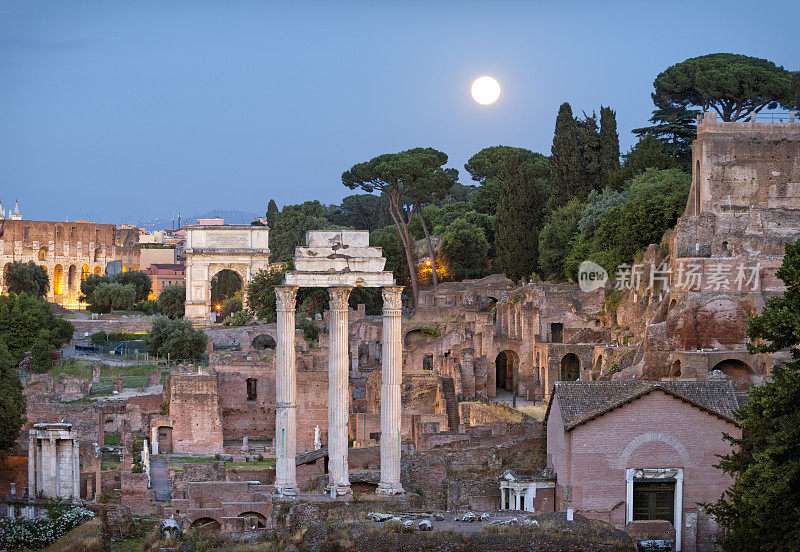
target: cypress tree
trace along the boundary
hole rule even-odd
[[[600,159],[602,187],[608,186],[614,173],[620,169],[620,150],[615,111],[608,107],[601,106],[600,113],[600,129],[599,133],[600,147]]]
[[[502,187],[496,215],[496,242],[498,249],[498,259],[503,272],[514,281],[531,277],[536,268],[538,253],[538,235],[543,220],[542,215],[548,198],[547,181],[542,178],[537,178],[535,164],[526,161],[525,156],[519,152],[513,152],[508,157],[501,171],[500,176]]]
[[[581,153],[582,171],[584,182],[581,183],[586,189],[586,195],[577,199],[583,200],[592,189],[599,191],[602,187],[601,145],[597,122],[597,117],[595,113],[589,116],[584,112],[583,119],[576,119],[576,123],[578,131],[579,148]]]
[[[270,199],[266,213],[267,223],[271,231],[275,226],[278,217],[280,213],[278,208],[274,200]]]
[[[582,162],[578,136],[577,124],[573,116],[570,104],[566,102],[560,106],[556,122],[553,143],[551,150],[551,187],[552,191],[551,206],[554,209],[566,204],[570,199],[577,197],[581,199],[588,194],[588,187],[585,186],[582,168]]]
[[[4,342],[0,339],[0,451],[5,452],[12,448],[15,444],[24,421],[25,401],[22,392],[22,388],[16,366]]]

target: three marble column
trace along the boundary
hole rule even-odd
[[[348,301],[352,286],[330,286],[329,325],[329,391],[328,418],[329,492],[335,496],[350,493],[348,454],[349,380],[348,324]],[[296,377],[294,338],[296,286],[276,286],[277,310],[276,391],[276,469],[275,492],[282,495],[298,495],[295,464],[296,448]],[[400,447],[402,352],[401,313],[401,286],[387,286],[382,289],[384,302],[383,317],[381,412],[381,479],[377,492],[384,494],[398,494],[404,492],[400,482]]]

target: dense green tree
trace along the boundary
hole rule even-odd
[[[610,188],[604,188],[601,193],[593,190],[589,195],[583,212],[578,225],[580,232],[588,236],[592,236],[599,227],[602,219],[608,210],[623,204],[627,201],[627,196],[626,192],[617,191]]]
[[[114,281],[100,283],[94,290],[90,299],[91,311],[100,313],[113,312],[114,309],[121,310],[127,310],[132,308],[136,302],[136,289],[133,284],[123,284],[115,280]]]
[[[537,268],[538,242],[539,231],[544,219],[544,212],[549,193],[547,180],[536,177],[540,173],[536,163],[531,163],[531,156],[520,152],[513,152],[506,157],[500,176],[502,184],[502,192],[496,215],[496,245],[499,264],[505,274],[514,281],[531,277]]]
[[[278,208],[274,199],[270,199],[266,212],[266,217],[268,226],[272,230],[275,226],[278,217],[280,213]]]
[[[667,103],[663,104],[656,103],[656,107],[649,120],[653,125],[635,129],[632,131],[640,140],[649,134],[661,142],[663,152],[677,160],[680,167],[687,171],[691,169],[691,146],[696,137],[696,117],[701,111],[690,109],[684,106]],[[653,94],[654,102],[659,102],[657,96]]]
[[[394,275],[395,279],[399,285],[409,285],[411,280],[409,273],[409,269],[406,259],[406,254],[404,245],[396,226],[393,225],[382,228],[370,233],[370,245],[374,247],[381,247],[383,256],[386,258],[385,271],[391,271]]]
[[[331,217],[331,221],[340,226],[372,231],[391,223],[384,202],[380,196],[369,194],[355,194],[344,197],[336,213]]]
[[[735,121],[745,119],[765,108],[771,109],[781,105],[789,108],[792,101],[792,73],[768,60],[730,53],[716,53],[688,59],[668,68],[657,76],[654,82],[656,105],[699,106],[705,111],[713,108],[723,121]]]
[[[578,128],[569,103],[565,102],[560,106],[556,122],[550,161],[551,208],[555,209],[562,206],[574,198],[582,199],[587,196],[590,188],[583,174],[583,166],[578,133]]]
[[[32,297],[24,293],[18,294],[0,295],[0,338],[5,344],[12,357],[14,366],[18,365],[39,335],[41,330],[48,330],[50,338],[50,350],[56,350],[60,348],[71,340],[74,332],[74,326],[69,322],[54,315],[49,304],[36,297]]]
[[[33,296],[40,297],[44,297],[47,293],[50,287],[49,278],[47,272],[44,267],[36,264],[32,261],[25,263],[19,261],[15,261],[6,267],[4,274],[4,286],[10,293],[26,293]]]
[[[407,164],[406,176],[404,180],[404,193],[414,205],[414,209],[419,216],[427,246],[429,258],[436,263],[436,257],[427,223],[422,215],[422,209],[426,206],[444,199],[458,180],[458,170],[444,168],[448,158],[446,154],[432,148],[415,148],[412,162]],[[436,288],[438,281],[437,270],[432,270],[433,287]]]
[[[572,249],[573,242],[579,234],[578,225],[584,210],[583,204],[576,198],[554,211],[542,229],[539,238],[539,258],[540,276],[545,279],[563,281],[569,279],[570,275],[565,272],[564,262]]]
[[[447,162],[447,155],[432,148],[415,148],[401,152],[377,156],[366,162],[357,164],[342,174],[342,183],[350,189],[360,188],[367,193],[380,192],[388,199],[388,209],[403,245],[412,289],[412,297],[416,306],[418,298],[418,287],[413,242],[409,229],[412,220],[418,213],[423,205],[445,196],[458,176],[454,169],[446,169],[442,166]]]
[[[483,276],[489,262],[489,244],[482,229],[461,218],[455,220],[448,225],[441,237],[440,253],[446,274],[459,281],[465,278],[475,278]]]
[[[549,191],[547,180],[550,174],[550,161],[548,157],[523,148],[504,146],[487,147],[470,158],[465,167],[473,179],[481,184],[472,207],[480,214],[469,214],[469,210],[465,208],[463,214],[458,215],[471,223],[483,228],[490,245],[490,256],[500,255],[499,235],[498,230],[500,225],[511,224],[507,231],[503,230],[504,237],[524,233],[526,227],[534,231],[532,238],[536,239],[536,235],[545,218],[543,207],[547,202]],[[520,262],[518,277],[530,276],[534,269],[536,252],[533,252],[534,266],[528,266],[531,261],[528,254]],[[512,189],[527,196],[516,198],[502,196]],[[508,243],[506,261],[511,264],[514,246]],[[498,213],[502,198],[504,214]],[[515,216],[524,217],[523,221],[510,220]],[[494,224],[490,229],[484,225],[490,221]],[[503,182],[508,177],[514,182]],[[495,220],[484,218],[490,216]]]
[[[90,301],[96,287],[103,283],[108,283],[112,280],[108,276],[96,274],[91,274],[81,281],[80,286],[81,295],[80,300],[88,304],[90,309],[91,309]]]
[[[613,175],[609,186],[615,189],[620,189],[624,187],[626,182],[649,169],[663,170],[678,167],[679,163],[674,157],[664,151],[664,145],[652,135],[645,133],[623,158],[624,162],[620,170]]]
[[[618,264],[632,261],[635,253],[653,243],[660,243],[665,231],[674,225],[677,219],[684,211],[690,185],[691,176],[677,169],[661,170],[649,169],[630,181],[627,191],[628,200],[623,204],[606,211],[594,236],[591,251],[595,253],[604,252],[596,258],[589,257],[613,274]]]
[[[165,357],[169,356],[173,360],[202,360],[205,356],[207,337],[204,332],[194,329],[190,321],[182,320],[172,320],[165,316],[159,316],[153,322],[152,327],[145,340],[149,354]]]
[[[788,287],[783,296],[771,299],[760,315],[750,319],[747,335],[759,345],[750,346],[752,352],[791,351],[792,361],[773,369],[771,381],[752,389],[747,402],[741,407],[737,415],[742,432],[741,440],[725,435],[733,450],[721,458],[718,467],[734,479],[734,483],[709,510],[725,530],[719,543],[723,552],[755,551],[786,552],[795,551],[800,539],[800,412],[800,296],[800,242],[787,246],[783,263],[777,274]]]
[[[163,287],[157,299],[156,303],[158,311],[163,315],[173,319],[183,318],[185,313],[186,288],[185,284],[171,284]]]
[[[133,285],[135,293],[135,302],[139,302],[147,300],[151,292],[152,282],[149,276],[144,272],[137,270],[133,270],[116,274],[111,279],[112,282],[124,285]]]
[[[270,238],[271,260],[279,262],[287,262],[293,258],[295,247],[305,244],[305,234],[310,230],[336,228],[327,218],[328,212],[327,208],[317,200],[314,200],[295,205],[288,205],[283,208],[270,232]]]
[[[19,437],[20,431],[25,420],[25,410],[26,406],[17,366],[3,341],[0,339],[0,453],[6,453],[15,445]]]
[[[583,118],[576,119],[578,135],[579,149],[581,154],[582,174],[588,191],[601,189],[604,185],[602,179],[603,175],[601,143],[597,122],[597,117],[595,113],[588,115],[584,111]],[[577,199],[583,199],[582,196]]]
[[[275,286],[282,285],[285,274],[285,270],[273,268],[269,270],[261,270],[254,274],[248,284],[246,289],[247,305],[249,310],[260,319],[269,322],[276,322],[276,305]]]
[[[602,186],[607,186],[615,173],[620,167],[620,153],[619,136],[617,131],[616,112],[609,107],[605,107],[601,106],[600,113],[600,129],[599,133],[600,149],[600,162],[601,180]]]
[[[54,357],[54,349],[52,345],[52,337],[50,331],[46,329],[41,329],[36,338],[31,345],[30,349],[31,357],[29,368],[36,372],[45,372],[49,370],[53,367]]]

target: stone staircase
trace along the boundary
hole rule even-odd
[[[457,431],[460,424],[460,419],[458,411],[458,401],[455,391],[455,387],[453,378],[448,376],[441,377],[442,385],[442,390],[444,397],[449,430],[452,431]]]
[[[151,485],[155,496],[155,500],[161,502],[165,502],[172,499],[172,483],[169,476],[169,471],[166,460],[162,458],[158,458],[152,457],[150,463],[150,467]]]

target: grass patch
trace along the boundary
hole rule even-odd
[[[104,433],[104,445],[111,446],[117,446],[121,445],[121,433]]]
[[[546,413],[547,407],[546,405],[537,405],[535,406],[521,406],[517,407],[517,409],[528,415],[533,417],[538,421],[543,421]]]
[[[54,543],[43,549],[43,552],[102,552],[105,548],[102,537],[102,522],[98,519],[93,519],[69,531]]]
[[[74,377],[79,377],[85,379],[91,379],[93,375],[93,368],[94,362],[85,360],[68,357],[62,359],[52,368],[45,373],[51,377],[57,379],[63,374]],[[100,377],[118,377],[129,376],[146,377],[153,370],[161,368],[154,364],[144,364],[128,366],[117,366],[105,364],[101,364],[100,371]]]
[[[108,458],[104,458],[101,462],[101,471],[107,471],[119,469],[121,468],[121,461],[117,459]]]
[[[261,461],[241,462],[232,462],[226,463],[229,469],[258,470],[264,470],[274,468],[276,463],[276,459],[269,458]]]

